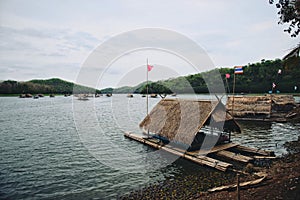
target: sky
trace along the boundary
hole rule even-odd
[[[281,58],[299,42],[299,38],[292,38],[282,30],[287,26],[278,24],[277,10],[274,5],[270,5],[267,0],[255,0],[251,1],[237,0],[166,0],[162,1],[154,0],[149,1],[129,0],[92,0],[88,1],[78,0],[45,0],[41,1],[33,0],[0,0],[0,80],[15,80],[24,81],[34,79],[43,79],[56,77],[75,82],[81,72],[82,67],[96,50],[105,42],[113,40],[119,35],[135,30],[146,28],[157,28],[174,32],[183,35],[193,41],[203,49],[213,64],[205,66],[199,71],[206,71],[215,67],[230,67],[258,62],[264,59],[272,59]],[[153,80],[165,79],[182,75],[197,73],[199,69],[195,70],[187,61],[172,53],[155,49],[149,50],[143,49],[130,52],[113,59],[109,66],[101,66],[104,70],[97,72],[99,88],[112,87],[127,85],[134,85],[145,79],[144,67],[146,58],[155,66],[148,79]],[[163,41],[182,46],[174,37]],[[129,44],[137,38],[129,38],[125,43]]]

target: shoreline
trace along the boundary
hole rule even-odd
[[[240,196],[242,200],[263,199],[295,199],[300,192],[300,136],[298,136],[298,141],[286,142],[285,144],[288,154],[282,156],[273,161],[270,167],[261,167],[247,166],[243,169],[250,174],[246,175],[240,175],[240,182],[254,180],[258,178],[253,172],[262,172],[267,174],[267,177],[260,183],[256,185],[243,188],[240,191]],[[205,169],[205,176],[194,176],[186,174],[172,179],[167,179],[158,183],[147,186],[139,190],[133,191],[128,194],[124,194],[120,199],[206,199],[221,200],[237,198],[236,188],[222,191],[212,192],[207,191],[215,187],[236,184],[236,174],[233,172],[220,173],[215,170]],[[199,166],[200,171],[203,167]]]

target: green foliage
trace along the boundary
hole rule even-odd
[[[19,82],[10,80],[0,83],[0,94],[14,94],[29,93],[36,94],[41,93],[48,94],[52,93],[59,94],[72,94],[74,89],[77,93],[100,93],[100,91],[95,89],[79,85],[69,82],[56,78],[51,78],[53,79],[43,80],[33,80],[26,82]]]
[[[277,85],[276,90],[286,93],[290,93],[294,92],[294,86],[296,85],[300,87],[300,57],[292,57],[284,61],[279,59],[273,60],[262,60],[261,62],[250,64],[243,66],[244,74],[236,74],[236,84],[235,93],[266,93],[270,90],[272,90],[272,85],[273,81]],[[222,79],[225,88],[227,88],[225,74],[229,74],[232,76],[227,81],[230,90],[232,93],[234,72],[233,68],[220,68],[205,72],[166,80],[149,83],[149,93],[161,93],[159,94],[167,93],[167,94],[175,92],[176,93],[208,93],[209,91],[206,84],[213,85],[220,85],[218,84],[214,84],[216,80]],[[114,91],[132,93],[146,93],[146,82],[134,87],[125,87],[114,89]],[[278,74],[278,69],[282,69],[282,73]],[[219,88],[213,88],[216,92]]]
[[[297,37],[297,36],[300,32],[300,1],[298,0],[278,0],[277,3],[275,3],[276,6],[279,10],[277,14],[278,14],[280,19],[278,23],[281,24],[287,24],[289,25],[287,29],[283,30],[291,35],[291,37]],[[274,3],[274,0],[269,0],[269,3],[272,4]]]
[[[102,90],[101,89],[101,93],[105,94],[109,94],[113,93],[114,89],[112,88],[106,88]]]
[[[162,81],[157,81],[159,82],[154,82],[149,84],[148,91],[149,95],[150,93],[161,94],[169,94],[173,93],[168,87],[164,86],[164,82]],[[147,92],[147,85],[148,84],[144,85],[141,91],[142,94],[146,94]]]
[[[294,86],[298,86],[300,89],[300,57],[291,57],[283,61],[279,59],[273,60],[262,60],[261,62],[250,64],[243,66],[244,73],[236,75],[236,84],[235,93],[265,93],[272,89],[272,83],[276,82],[276,90],[286,93],[290,93],[294,92]],[[115,89],[111,88],[107,88],[100,91],[95,89],[79,85],[59,79],[53,78],[54,79],[42,80],[33,80],[26,82],[19,82],[12,80],[3,81],[0,85],[0,94],[10,94],[33,93],[31,94],[43,93],[48,94],[53,93],[58,94],[73,93],[73,89],[78,93],[142,93],[146,93],[146,81],[136,86],[132,87],[127,86]],[[167,94],[174,93],[208,93],[207,84],[212,85],[220,85],[213,83],[221,78],[226,89],[227,85],[227,82],[231,93],[233,88],[233,68],[219,68],[207,72],[174,78],[162,81],[153,82],[149,82],[149,93]],[[232,76],[226,81],[225,74],[229,73]],[[282,73],[278,74],[278,69],[282,69]],[[219,88],[213,88],[215,92]]]

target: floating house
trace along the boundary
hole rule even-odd
[[[235,164],[229,163],[231,160],[246,164],[252,162],[258,159],[274,159],[274,152],[248,147],[237,144],[230,141],[230,133],[234,131],[239,132],[241,131],[239,126],[231,115],[226,110],[226,106],[219,101],[199,100],[167,99],[162,99],[143,120],[140,124],[140,126],[144,133],[144,136],[128,132],[123,133],[125,137],[150,146],[154,148],[163,150],[169,153],[186,159],[201,165],[208,166],[222,171],[226,171],[232,169],[237,170]]]
[[[226,107],[219,101],[197,100],[169,99],[162,99],[145,118],[140,124],[140,126],[146,135],[148,132],[155,137],[167,143],[171,142],[179,144],[190,150],[200,149],[204,144],[204,139],[206,142],[207,148],[213,146],[217,143],[223,143],[230,142],[231,132],[233,131],[240,132],[240,129],[238,125],[234,120],[229,113],[226,113]],[[207,140],[208,137],[211,140]]]
[[[263,96],[233,96],[229,96],[227,102],[226,106],[227,110],[231,115],[235,117],[236,120],[259,121],[272,121],[285,122],[296,118],[299,114],[296,108],[300,106],[296,104],[296,102],[292,95],[267,95]]]

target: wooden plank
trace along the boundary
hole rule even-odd
[[[238,146],[238,144],[234,143],[226,143],[228,144],[223,144],[215,146],[209,150],[201,150],[189,152],[187,152],[187,154],[195,156],[200,155],[204,155],[208,154],[213,153],[227,149]]]
[[[218,156],[224,157],[237,161],[245,163],[251,162],[253,159],[253,158],[239,154],[234,153],[229,151],[223,150],[221,151],[219,151],[215,154]]]
[[[240,182],[240,187],[243,188],[259,184],[260,183],[267,177],[267,174],[266,174],[261,177],[261,178],[254,180],[241,183]],[[231,184],[233,185],[222,186],[214,188],[208,190],[208,192],[213,192],[226,190],[233,189],[237,187],[237,184]]]
[[[232,167],[232,164],[220,161],[215,159],[200,155],[196,157],[189,155],[186,154],[184,150],[179,150],[175,148],[171,148],[170,146],[163,146],[150,141],[145,138],[142,137],[128,132],[125,132],[124,135],[126,137],[148,145],[155,148],[160,149],[186,159],[194,162],[201,165],[206,165],[222,171],[226,171],[228,168]]]
[[[238,145],[235,148],[240,151],[248,152],[251,153],[260,155],[265,156],[273,156],[274,154],[274,152],[260,149],[261,148],[255,148],[249,147]]]
[[[270,160],[278,158],[275,156],[254,156],[254,159],[270,159]]]

